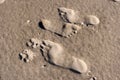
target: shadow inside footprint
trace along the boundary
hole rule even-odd
[[[75,70],[71,69],[68,69],[71,71],[78,74],[82,74],[81,73]]]
[[[45,57],[44,58],[44,54],[42,50],[40,48],[40,51],[45,61],[47,61]]]
[[[59,33],[58,33],[54,32],[54,34],[59,35],[57,36],[64,37]]]
[[[44,30],[46,30],[43,24],[41,20],[38,24],[38,27]],[[62,35],[58,33],[51,30],[47,30],[48,31],[53,33],[61,37]]]
[[[38,27],[45,30],[43,23],[41,21],[38,23]]]
[[[22,56],[19,54],[18,56],[20,60],[22,60]]]
[[[38,23],[38,27],[44,30],[46,30],[44,27],[43,23],[41,21]],[[54,32],[53,33],[61,37],[63,37],[60,33]],[[52,32],[53,31],[48,30],[48,31]]]

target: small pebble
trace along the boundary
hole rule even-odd
[[[4,0],[0,0],[0,4],[4,3],[6,1]]]
[[[85,25],[84,22],[79,23],[83,26]]]
[[[29,20],[27,20],[28,25],[31,21]]]

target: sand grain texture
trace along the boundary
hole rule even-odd
[[[62,44],[67,50],[69,54],[82,59],[88,64],[93,75],[97,77],[97,80],[120,80],[120,54],[119,56],[120,50],[120,23],[117,21],[120,21],[120,6],[119,2],[115,2],[111,0],[57,0],[49,0],[51,1],[45,0],[7,0],[2,4],[0,4],[0,80],[88,80],[88,78],[87,77],[83,75],[77,74],[68,70],[56,67],[47,63],[43,58],[39,50],[37,56],[32,62],[26,64],[20,60],[19,59],[18,55],[22,50],[27,48],[26,44],[25,44],[29,39],[33,37],[43,39],[48,39]],[[96,15],[100,20],[100,24],[94,27],[86,27],[70,38],[65,39],[50,32],[42,29],[37,25],[42,18],[50,20],[55,23],[55,29],[59,29],[62,25],[61,20],[58,14],[58,7],[62,7],[60,6],[75,10],[80,12],[80,16],[81,18],[86,15]],[[27,19],[28,20],[32,21],[28,24],[26,23]],[[43,65],[46,65],[46,67],[42,68]]]

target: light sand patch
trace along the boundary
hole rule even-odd
[[[4,3],[6,1],[4,0],[0,0],[0,4]]]

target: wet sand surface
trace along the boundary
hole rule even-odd
[[[72,55],[82,59],[87,63],[89,68],[94,76],[99,80],[120,80],[120,46],[120,3],[118,2],[114,2],[111,0],[7,0],[2,4],[0,4],[0,80],[90,80],[87,76],[75,73],[71,71],[61,68],[57,67],[46,62],[43,57],[39,50],[33,49],[36,53],[37,57],[32,61],[28,63],[23,63],[25,62],[20,61],[18,54],[24,49],[27,48],[25,43],[31,38],[48,39],[55,42],[60,43],[65,47],[69,54],[66,55]],[[39,22],[41,18],[49,19],[51,21],[55,24],[55,28],[59,31],[59,30],[62,26],[62,21],[59,16],[57,8],[59,7],[64,7],[79,11],[81,20],[83,16],[88,15],[94,15],[98,16],[100,20],[100,24],[96,26],[92,27],[85,27],[81,30],[75,35],[70,38],[63,38],[48,31],[44,30],[39,27]],[[45,66],[44,68],[42,67]]]

